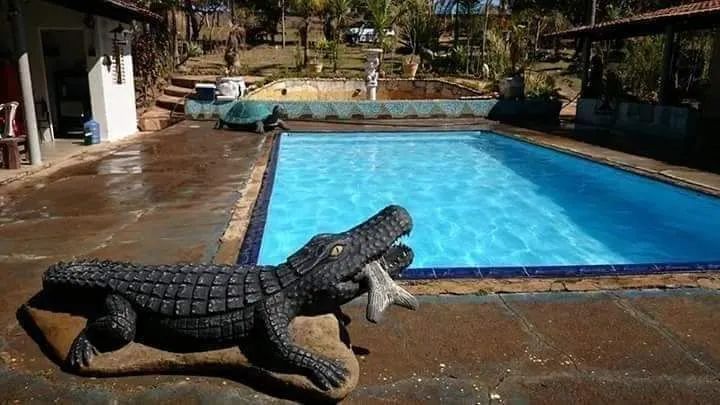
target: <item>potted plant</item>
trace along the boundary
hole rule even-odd
[[[316,44],[312,53],[310,60],[307,65],[308,71],[314,74],[320,74],[323,69],[322,55],[324,55],[324,52],[327,47],[327,42],[323,39]]]
[[[405,58],[403,62],[403,72],[404,76],[411,79],[415,79],[416,74],[419,66],[419,58],[414,54]]]

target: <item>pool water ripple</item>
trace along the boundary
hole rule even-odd
[[[720,226],[720,203],[718,199],[635,175],[627,172],[488,132],[440,132],[436,133],[416,133],[286,134],[282,136],[274,183],[259,258],[260,264],[274,264],[282,261],[316,233],[341,231],[361,221],[388,204],[404,205],[414,218],[415,228],[408,241],[416,253],[414,268],[578,265],[708,261],[720,259],[720,238],[715,235]]]

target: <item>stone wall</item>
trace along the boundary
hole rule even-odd
[[[251,93],[247,98],[256,100],[321,101],[350,100],[363,100],[367,98],[364,80],[354,79],[308,79],[284,79],[273,82]],[[467,87],[441,80],[430,79],[426,80],[394,79],[381,79],[377,92],[378,100],[408,100],[459,99],[463,97],[478,97],[480,93]]]
[[[685,139],[693,135],[697,128],[698,112],[692,108],[680,106],[655,105],[646,103],[639,103],[621,102],[613,105],[609,108],[601,108],[599,99],[584,98],[578,101],[576,117],[576,124],[595,127],[624,132],[631,134],[637,134],[677,140]]]

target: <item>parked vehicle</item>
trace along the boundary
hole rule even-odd
[[[352,44],[369,43],[376,42],[377,36],[374,28],[370,27],[366,23],[362,23],[353,26],[347,29],[345,33],[345,42]],[[394,36],[395,34],[394,30],[389,29],[385,31],[385,36]]]

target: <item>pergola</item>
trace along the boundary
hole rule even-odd
[[[672,89],[672,79],[673,64],[676,48],[676,32],[706,29],[720,26],[720,0],[707,0],[661,9],[611,21],[577,27],[547,35],[551,37],[566,38],[581,38],[589,42],[593,41],[663,34],[665,39],[661,85],[659,96],[661,103],[666,103],[669,99]],[[587,73],[589,68],[590,52],[583,52],[583,78],[582,89],[586,87]],[[591,48],[586,46],[586,51]]]

